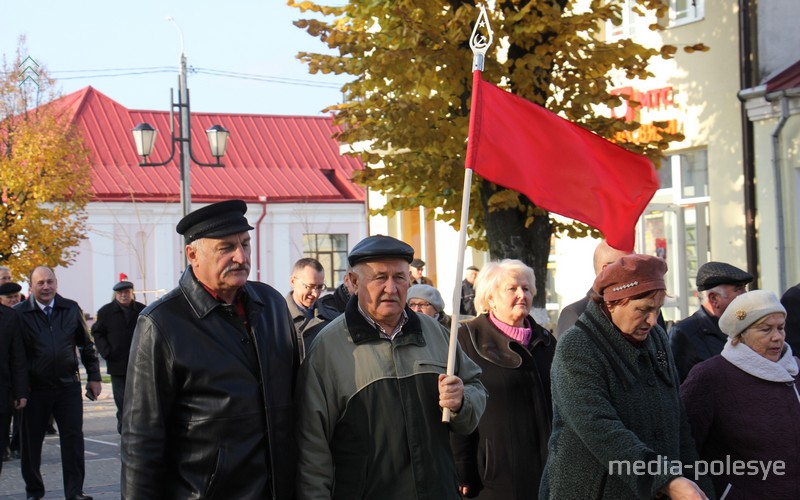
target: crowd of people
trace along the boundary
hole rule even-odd
[[[372,235],[353,245],[342,283],[327,294],[325,270],[320,262],[307,256],[294,263],[285,296],[265,283],[249,281],[251,245],[245,202],[233,200],[208,205],[185,216],[175,229],[183,237],[188,265],[174,290],[148,306],[136,301],[133,283],[121,276],[90,330],[77,303],[59,295],[54,269],[39,265],[30,274],[30,297],[24,298],[7,268],[0,269],[0,396],[8,403],[0,406],[0,446],[18,451],[28,500],[46,495],[40,470],[42,445],[51,415],[59,428],[65,498],[86,500],[81,400],[101,395],[99,353],[107,362],[120,432],[122,498],[455,499],[800,498],[800,387],[797,358],[800,284],[779,298],[767,290],[746,291],[754,276],[727,263],[708,262],[697,271],[700,310],[667,329],[660,311],[667,295],[666,263],[661,257],[624,253],[601,242],[594,254],[595,280],[585,298],[563,309],[555,334],[536,322],[531,312],[536,289],[534,271],[520,260],[506,259],[465,270],[459,310],[447,315],[445,302],[409,244],[388,236]],[[79,358],[88,376],[84,393],[78,373]],[[451,347],[450,326],[458,333]]]

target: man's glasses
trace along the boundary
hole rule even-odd
[[[309,292],[313,291],[320,292],[324,292],[327,288],[326,284],[313,285],[305,284],[302,280],[298,280],[305,289],[305,290]]]

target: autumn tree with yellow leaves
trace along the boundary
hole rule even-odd
[[[63,266],[73,262],[79,242],[85,238],[86,222],[84,207],[89,200],[91,180],[88,153],[78,133],[68,121],[66,110],[51,102],[57,96],[53,81],[48,77],[46,69],[27,55],[22,38],[15,59],[10,64],[4,56],[0,86],[0,264],[10,267],[16,280],[23,279],[36,265]]]
[[[321,40],[333,53],[299,53],[311,73],[347,74],[354,78],[343,86],[344,102],[327,107],[343,130],[336,139],[347,144],[370,143],[369,148],[357,153],[368,166],[356,175],[359,183],[389,195],[389,203],[378,212],[386,215],[421,206],[441,209],[434,215],[458,229],[470,106],[472,54],[468,42],[479,11],[475,1],[437,0],[351,1],[340,7],[327,7],[311,1],[289,0],[288,4],[301,10],[310,18],[296,21],[295,25]],[[626,97],[610,94],[613,75],[644,79],[650,76],[647,63],[653,57],[671,57],[675,47],[647,48],[628,39],[605,42],[602,33],[607,21],[618,24],[622,21],[621,1],[609,0],[570,2],[563,0],[496,0],[488,11],[496,41],[487,54],[483,78],[544,107],[608,139],[623,130],[635,130],[640,124],[613,119],[598,112],[597,106],[618,107]],[[535,269],[538,290],[545,290],[546,268],[553,231],[579,236],[598,233],[584,224],[560,224],[521,194],[481,180],[473,183],[469,231],[471,245],[488,249],[492,259],[519,258]],[[670,142],[681,136],[665,132],[650,142],[620,143],[624,147],[657,161]],[[639,13],[654,12],[661,18],[666,15],[666,3],[658,0],[636,0]],[[542,291],[534,301],[535,306],[544,307],[545,295]]]

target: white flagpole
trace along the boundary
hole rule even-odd
[[[460,287],[464,268],[464,257],[466,249],[466,241],[471,193],[472,169],[465,168],[464,184],[463,189],[456,272],[452,306],[453,315],[450,330],[449,347],[447,367],[447,375],[455,375],[455,359],[458,345],[457,334],[459,326],[461,291]],[[485,7],[481,5],[479,14],[470,39],[470,44],[473,54],[473,71],[483,71],[485,55],[493,39],[493,33],[491,29]],[[445,408],[442,415],[442,422],[450,422],[451,412],[449,408]],[[486,33],[481,32],[480,28],[485,28]]]

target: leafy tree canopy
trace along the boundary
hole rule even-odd
[[[2,191],[0,202],[0,264],[10,267],[16,279],[22,279],[37,265],[55,266],[68,264],[74,260],[77,245],[85,236],[86,218],[84,208],[90,197],[91,175],[88,152],[77,131],[69,122],[67,110],[60,108],[57,103],[47,104],[57,97],[53,80],[49,78],[46,68],[37,61],[29,59],[22,37],[13,62],[9,63],[4,55],[2,73],[0,77],[0,187]],[[24,71],[28,67],[37,72]]]
[[[435,215],[458,229],[469,116],[472,56],[468,42],[479,11],[475,1],[443,0],[350,1],[343,6],[329,7],[310,1],[288,0],[288,4],[317,17],[295,21],[295,25],[321,40],[333,53],[299,53],[311,73],[352,74],[353,80],[343,86],[344,102],[328,107],[343,128],[337,139],[346,144],[369,143],[369,149],[358,153],[368,166],[358,174],[357,181],[389,195],[389,202],[378,211],[384,215],[421,206],[441,208]],[[573,3],[566,0],[496,0],[488,13],[496,40],[486,57],[484,78],[609,139],[622,130],[635,130],[640,124],[602,116],[596,106],[618,107],[626,97],[610,94],[614,74],[631,79],[644,79],[652,75],[647,68],[652,57],[672,57],[675,47],[647,48],[628,39],[604,42],[602,33],[607,21],[618,24],[622,21],[621,1],[597,0]],[[469,227],[470,245],[489,249],[492,258],[518,258],[535,268],[538,289],[543,290],[550,236],[556,230],[576,237],[597,232],[582,224],[560,225],[523,196],[483,181],[474,183]],[[681,137],[665,133],[653,142],[620,145],[657,160],[670,141]],[[658,0],[637,0],[638,11],[666,15],[665,3]]]

